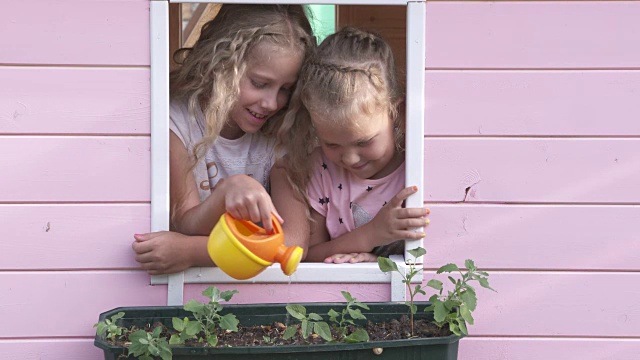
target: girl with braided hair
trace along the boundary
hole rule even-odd
[[[276,159],[275,132],[280,125],[303,62],[316,46],[310,23],[302,5],[259,5],[223,4],[214,19],[203,26],[200,37],[193,47],[178,50],[174,57],[180,66],[170,73],[170,186],[171,230],[177,231],[135,235],[134,250],[142,268],[153,274],[177,272],[192,266],[212,266],[206,250],[207,236],[223,213],[228,212],[235,218],[260,222],[270,231],[272,214],[281,219],[274,206],[268,191],[270,170]]]
[[[376,261],[377,257],[403,252],[403,239],[420,239],[426,235],[411,229],[429,224],[427,208],[403,208],[403,201],[418,190],[416,186],[405,187],[405,176],[403,96],[397,77],[392,51],[389,45],[378,35],[353,28],[345,28],[324,40],[313,57],[303,67],[287,114],[278,136],[287,150],[286,161],[279,161],[271,172],[274,203],[285,220],[284,233],[289,246],[294,244],[304,247],[306,261],[321,261],[333,263]]]

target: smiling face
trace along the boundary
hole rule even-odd
[[[362,179],[374,179],[381,178],[390,174],[404,161],[402,154],[397,151],[394,139],[393,122],[385,110],[372,115],[364,114],[355,115],[349,120],[340,125],[314,114],[310,114],[324,154],[334,163]]]
[[[300,51],[296,51],[291,48],[279,46],[268,42],[263,42],[255,47],[248,56],[246,69],[244,74],[240,80],[238,100],[230,113],[230,119],[223,128],[220,135],[229,139],[239,138],[245,133],[256,133],[266,122],[270,117],[277,113],[287,105],[292,89],[296,82],[302,63],[302,55]]]

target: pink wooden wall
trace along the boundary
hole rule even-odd
[[[427,108],[425,122],[425,201],[432,209],[426,257],[428,272],[443,263],[471,258],[491,273],[491,282],[499,293],[481,292],[473,334],[461,342],[460,359],[640,359],[640,240],[637,229],[640,210],[640,2],[558,1],[538,2],[427,2]],[[119,306],[162,305],[166,300],[166,286],[150,286],[147,274],[137,270],[130,248],[133,233],[149,230],[150,177],[149,172],[149,0],[24,0],[4,3],[0,26],[0,182],[0,354],[2,359],[100,359],[102,353],[92,346],[93,326],[100,312]],[[338,301],[340,289],[347,289],[361,300],[384,301],[390,297],[387,285],[248,285],[220,287],[242,291],[235,302]],[[204,286],[187,286],[185,299],[197,297]]]

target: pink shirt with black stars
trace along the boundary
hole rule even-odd
[[[320,214],[326,218],[326,227],[332,240],[370,221],[385,204],[405,187],[405,166],[404,162],[388,176],[378,179],[360,179],[341,167],[337,166],[326,157],[320,148],[316,148],[310,156],[311,166],[311,174],[307,192],[311,206]],[[389,254],[373,251],[378,255],[386,256]],[[396,250],[392,253],[400,253]]]

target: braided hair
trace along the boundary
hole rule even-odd
[[[397,77],[392,49],[384,39],[377,34],[352,27],[347,27],[326,38],[318,47],[315,54],[304,65],[282,125],[278,132],[278,140],[284,147],[288,155],[287,170],[288,180],[295,190],[299,199],[309,205],[306,195],[306,188],[310,175],[308,156],[318,144],[311,119],[311,113],[324,121],[333,121],[335,125],[341,125],[350,120],[354,114],[373,114],[386,110],[394,123],[396,147],[402,150],[404,143],[404,117],[399,115],[399,107],[404,95]]]

